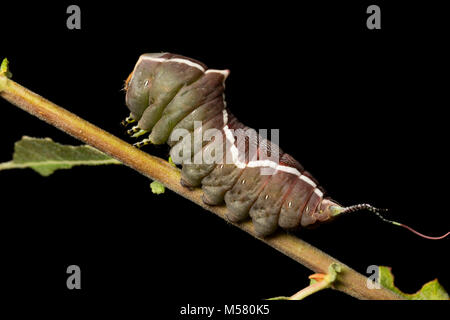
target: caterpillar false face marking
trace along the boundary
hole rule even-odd
[[[277,146],[258,134],[248,134],[254,131],[240,123],[229,111],[225,101],[225,81],[229,74],[228,70],[209,69],[203,63],[183,56],[167,53],[142,54],[125,84],[126,103],[131,115],[121,122],[125,126],[135,124],[127,133],[135,138],[149,134],[146,138],[135,144],[138,148],[148,144],[170,144],[172,159],[179,158],[182,166],[182,185],[189,187],[201,187],[203,192],[203,201],[209,205],[227,205],[227,217],[230,221],[237,222],[251,218],[257,235],[262,237],[270,235],[279,227],[292,230],[331,220],[340,214],[363,210],[367,210],[376,214],[385,221],[406,228],[415,233],[429,239],[438,239],[446,237],[449,233],[441,237],[433,237],[425,236],[402,224],[383,218],[380,210],[366,204],[344,207],[326,196],[313,177],[294,159]],[[206,162],[205,154],[215,160]],[[269,170],[271,174],[263,173],[262,169]],[[268,154],[277,156],[275,161]],[[212,129],[215,134],[208,134]],[[198,135],[202,139],[195,139]]]

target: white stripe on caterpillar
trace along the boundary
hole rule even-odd
[[[316,183],[315,183],[308,177],[304,175],[302,175],[301,174],[300,179],[306,182],[310,185],[314,187],[317,187]]]
[[[299,177],[301,176],[301,173],[296,169],[292,167],[279,165],[277,168],[277,170],[278,170],[289,173],[295,175]]]
[[[163,62],[167,60],[166,58],[151,57],[145,56],[142,55],[139,59],[137,65],[141,62],[142,59],[145,59],[157,62]]]
[[[278,171],[281,171],[295,175],[300,177],[301,173],[295,168],[281,165],[273,161],[269,160],[255,160],[257,161],[252,161],[248,163],[247,167],[270,167]]]
[[[321,199],[323,196],[323,192],[320,190],[316,188],[314,191],[314,193],[316,193]]]
[[[222,70],[212,69],[208,69],[205,73],[205,74],[212,73],[218,73],[223,75],[223,79],[222,84],[225,89],[225,81],[229,75],[230,73],[230,71],[228,70]]]
[[[233,134],[228,127],[228,125],[225,125],[223,129],[225,133],[227,139],[231,144],[231,150],[233,164],[237,166],[238,168],[242,169],[246,167],[245,163],[240,162],[239,159],[239,152],[237,148],[234,144],[235,139]],[[224,120],[227,115],[227,114],[226,110],[222,110],[224,111]]]
[[[226,126],[228,122],[228,114],[226,110],[224,108],[223,110],[223,120],[224,126]]]
[[[188,65],[196,68],[203,72],[205,72],[205,69],[200,65],[189,60],[180,58],[175,58],[171,59],[155,57],[145,57],[145,59],[146,59],[157,62],[175,62]],[[142,59],[143,57],[139,58]]]
[[[225,133],[227,139],[231,144],[232,161],[238,168],[253,167],[270,167],[278,171],[281,171],[295,175],[312,186],[316,188],[316,184],[309,178],[303,175],[295,168],[281,165],[273,161],[269,160],[260,160],[250,161],[247,165],[239,161],[239,151],[234,143],[235,141],[234,136],[227,124],[228,122],[228,113],[224,108],[223,113],[223,122],[225,125],[223,129]]]
[[[205,72],[205,69],[200,65],[189,60],[180,58],[175,58],[167,60],[167,62],[176,62],[188,65],[196,68],[203,72]]]
[[[218,73],[223,75],[222,86],[223,84],[224,90],[225,88],[225,82],[230,73],[230,71],[228,70],[222,70],[212,69],[208,69],[205,73],[205,74],[212,73]],[[225,93],[223,93],[223,100],[225,105],[226,105],[225,98]]]
[[[212,69],[208,69],[205,73],[205,74],[212,73],[219,73],[223,75],[225,79],[229,76],[229,70],[222,70]]]

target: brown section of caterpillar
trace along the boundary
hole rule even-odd
[[[205,65],[193,59],[166,53],[161,54],[146,54],[141,57],[126,85],[127,93],[126,103],[131,112],[131,117],[138,122],[137,130],[151,131],[149,140],[153,143],[167,143],[172,147],[170,153],[173,159],[182,159],[181,183],[188,188],[202,187],[204,202],[209,205],[226,205],[228,210],[227,216],[230,221],[237,222],[251,218],[258,236],[270,236],[278,227],[291,230],[328,220],[333,217],[333,206],[340,207],[334,201],[324,198],[323,193],[312,176],[294,159],[269,141],[256,134],[248,135],[248,128],[238,121],[226,108],[224,97],[224,83],[229,71],[207,69]],[[213,137],[207,137],[205,133],[212,128],[218,129]],[[214,162],[205,161],[206,154]],[[195,121],[200,121],[202,126],[196,127]],[[262,169],[270,170],[270,174],[263,173]],[[231,150],[237,150],[237,159]],[[230,143],[230,134],[234,136]],[[214,154],[221,150],[223,154]]]

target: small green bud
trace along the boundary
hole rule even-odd
[[[12,76],[11,72],[9,70],[9,62],[7,58],[4,58],[1,64],[0,69],[0,75],[4,75],[8,78],[11,78]]]
[[[165,189],[164,185],[157,181],[153,181],[150,185],[152,192],[152,193],[157,194],[161,194],[165,192]]]

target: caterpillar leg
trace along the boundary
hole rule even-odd
[[[121,124],[124,127],[126,127],[131,124],[137,121],[130,115],[131,116],[129,116],[122,121]]]
[[[141,129],[139,126],[135,126],[133,127],[127,131],[127,134],[133,138],[137,138],[149,132],[146,130]]]
[[[140,129],[140,130],[134,133],[131,137],[133,138],[137,138],[149,132],[146,130]]]
[[[132,145],[139,149],[145,146],[146,145],[152,144],[150,143],[152,142],[148,139],[145,139],[141,141],[134,144]]]
[[[135,126],[131,128],[132,129],[127,130],[127,134],[130,136],[132,136],[136,133],[140,131],[142,129],[138,126]]]

